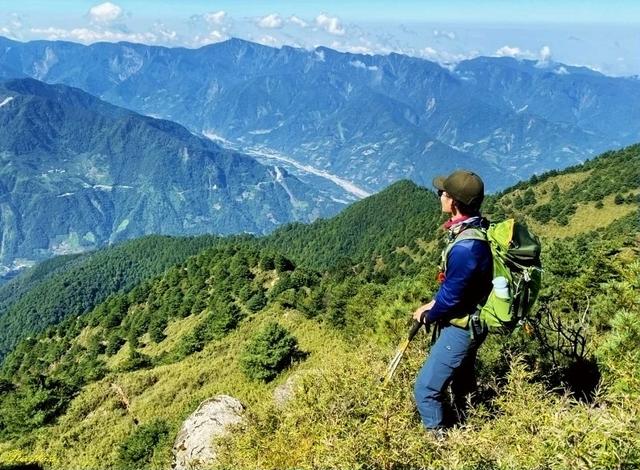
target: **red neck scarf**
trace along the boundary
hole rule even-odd
[[[444,223],[443,226],[444,229],[447,230],[456,225],[472,217],[465,215],[459,214],[451,218]]]

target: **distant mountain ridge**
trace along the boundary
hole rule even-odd
[[[608,77],[589,69],[548,62],[483,57],[460,62],[452,71],[429,61],[396,54],[381,56],[341,53],[321,46],[311,51],[286,46],[277,49],[235,39],[197,49],[169,48],[127,43],[98,43],[87,46],[67,42],[37,41],[22,43],[0,38],[0,71],[28,75],[48,82],[71,84],[113,103],[146,114],[174,120],[197,132],[219,137],[240,148],[279,152],[298,161],[350,180],[369,191],[378,190],[399,179],[408,178],[426,186],[433,175],[459,167],[470,167],[484,175],[490,189],[501,189],[536,172],[569,166],[610,148],[630,144],[640,139],[640,110],[634,103],[640,102],[640,83],[637,79]]]
[[[247,232],[267,233],[281,223],[297,220],[311,221],[318,217],[335,214],[345,204],[335,202],[330,194],[320,192],[301,182],[281,168],[263,165],[248,156],[221,148],[211,141],[194,135],[183,127],[172,122],[151,118],[101,101],[85,92],[63,85],[50,85],[31,79],[0,81],[0,269],[5,272],[27,262],[45,259],[53,255],[85,251],[118,241],[149,234],[188,235],[206,233],[226,234]]]

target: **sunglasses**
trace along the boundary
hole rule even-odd
[[[441,190],[437,190],[437,194],[439,198],[440,197],[446,192],[442,190]]]

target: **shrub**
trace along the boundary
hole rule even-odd
[[[259,290],[249,298],[246,305],[249,310],[254,313],[262,309],[266,306],[267,302],[267,298],[262,290]]]
[[[125,341],[121,334],[118,330],[113,330],[109,335],[107,340],[107,344],[105,352],[109,357],[117,353],[121,347],[125,342]]]
[[[127,358],[123,362],[120,367],[120,370],[124,372],[128,372],[137,370],[147,368],[151,365],[151,359],[147,355],[140,352],[134,347],[131,345],[129,345],[129,353]]]
[[[190,355],[203,349],[206,343],[205,337],[206,335],[207,324],[203,321],[196,325],[193,331],[183,336],[177,346],[176,351],[176,355],[177,359],[181,359]]]
[[[276,254],[274,262],[275,268],[279,274],[288,271],[294,271],[295,267],[294,263],[281,254]]]
[[[297,340],[287,329],[276,323],[270,323],[260,332],[255,337],[247,346],[241,358],[241,365],[243,370],[247,377],[253,380],[261,380],[267,382],[275,378],[277,374],[289,365],[295,357],[298,351],[298,345]]]
[[[168,321],[166,316],[159,316],[153,318],[149,327],[149,331],[150,337],[155,343],[159,343],[163,341],[166,337],[164,331],[167,325]]]
[[[169,427],[164,420],[157,419],[149,423],[138,427],[119,445],[118,452],[117,468],[124,469],[138,469],[143,468],[151,462],[155,449],[169,437]]]
[[[220,339],[236,327],[242,318],[243,314],[239,307],[235,304],[231,298],[225,297],[212,302],[210,306],[211,310],[208,314],[205,319],[207,330],[205,337],[208,340]]]
[[[499,393],[489,401],[471,408],[465,424],[449,431],[445,440],[439,442],[424,432],[413,402],[411,391],[416,372],[424,360],[424,352],[413,344],[389,387],[379,386],[378,374],[385,369],[380,352],[371,348],[344,352],[339,346],[324,360],[320,369],[301,375],[293,397],[283,409],[267,400],[253,408],[251,423],[218,442],[219,460],[216,469],[254,469],[258,461],[262,469],[364,468],[369,469],[473,469],[554,468],[636,468],[640,459],[640,447],[637,442],[637,401],[629,398],[596,407],[571,400],[565,396],[549,393],[543,384],[533,380],[532,373],[524,360],[516,356],[509,359],[506,374],[497,385]]]

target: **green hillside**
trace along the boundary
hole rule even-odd
[[[394,184],[379,193],[352,205],[333,218],[326,220],[320,220],[310,225],[298,224],[289,224],[277,230],[264,240],[267,245],[285,253],[297,262],[316,269],[323,269],[340,264],[370,264],[378,258],[382,258],[391,265],[387,271],[400,268],[405,257],[396,248],[410,246],[415,249],[421,241],[432,240],[435,234],[435,230],[442,220],[439,201],[432,191],[418,186],[411,182],[404,180]]]
[[[76,259],[82,258],[83,254],[74,254],[70,255],[62,255],[39,263],[33,267],[22,272],[18,276],[4,284],[0,284],[0,312],[6,312],[8,308],[23,296],[27,292],[39,283],[59,272],[63,272],[68,269]]]
[[[522,330],[508,338],[491,336],[480,352],[480,389],[469,418],[441,443],[424,434],[412,401],[412,382],[429,346],[424,334],[413,342],[395,380],[385,389],[378,382],[397,343],[406,333],[410,311],[433,295],[439,242],[433,235],[440,220],[434,195],[405,181],[355,205],[332,220],[286,227],[265,239],[238,238],[212,246],[168,269],[162,275],[113,294],[83,316],[74,315],[19,344],[3,363],[0,384],[0,464],[35,462],[51,468],[168,468],[171,446],[181,423],[203,400],[218,393],[232,394],[247,406],[246,422],[218,444],[219,468],[377,468],[384,469],[431,468],[636,468],[640,463],[640,353],[637,348],[640,337],[640,237],[637,190],[640,185],[640,146],[606,154],[584,165],[534,178],[487,200],[487,212],[496,220],[511,213],[528,221],[544,239],[544,283],[530,332]],[[283,406],[273,400],[274,389],[291,379],[296,394]],[[598,216],[582,221],[579,214],[592,208]],[[125,409],[115,387],[126,393],[130,406]],[[277,362],[267,361],[272,350],[281,352]]]
[[[150,236],[120,244],[92,253],[58,257],[38,265],[0,288],[0,360],[24,337],[38,333],[51,324],[56,324],[68,317],[85,313],[114,293],[128,290],[145,280],[158,275],[171,266],[215,243],[218,238],[213,236],[183,237]]]
[[[16,345],[18,340],[37,333],[47,326],[59,323],[67,317],[84,313],[116,292],[130,289],[143,280],[161,274],[165,269],[214,243],[226,243],[236,238],[218,239],[206,236],[198,238],[147,237],[86,255],[60,256],[39,264],[0,289],[0,360]],[[395,248],[405,245],[415,246],[417,240],[433,238],[437,224],[441,217],[434,193],[403,180],[374,196],[355,204],[333,219],[321,220],[309,225],[291,224],[260,240],[261,245],[270,248],[273,253],[282,252],[299,263],[321,269],[338,265],[348,269],[359,263],[359,269],[369,269],[370,275],[387,276],[399,269],[409,269],[407,254]]]

